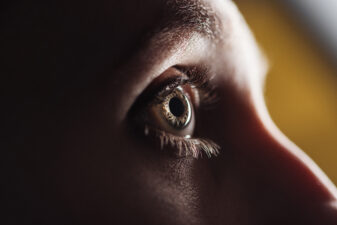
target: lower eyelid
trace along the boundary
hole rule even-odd
[[[177,157],[184,157],[191,156],[195,158],[199,158],[204,154],[208,157],[217,156],[220,152],[220,146],[208,139],[198,138],[179,137],[154,128],[150,126],[146,125],[144,131],[145,136],[157,138],[157,141],[159,141],[160,147],[163,151],[164,148],[171,147],[167,150],[174,150],[171,153]]]

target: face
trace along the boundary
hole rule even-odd
[[[166,0],[82,1],[73,0],[52,2],[16,2],[5,5],[2,11],[1,46],[3,58],[0,69],[7,79],[4,88],[8,101],[4,102],[6,142],[10,147],[3,158],[5,208],[7,217],[3,217],[2,223],[29,224],[230,224],[236,225],[279,224],[337,224],[337,193],[334,186],[314,162],[276,128],[269,116],[263,100],[263,83],[267,68],[267,63],[234,3],[227,0],[190,0],[174,1]]]

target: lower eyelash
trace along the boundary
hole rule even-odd
[[[178,150],[177,156],[182,157],[191,156],[195,158],[202,157],[203,152],[207,157],[216,156],[219,154],[220,146],[208,139],[184,137],[176,136],[158,129],[149,126],[145,124],[144,131],[145,136],[153,135],[155,137],[159,139],[161,148],[163,150],[165,146],[169,146]]]

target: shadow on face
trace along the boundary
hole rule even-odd
[[[4,205],[7,210],[2,223],[7,224],[246,224],[337,224],[336,189],[316,165],[299,149],[282,135],[273,124],[264,105],[262,92],[266,63],[251,34],[231,1],[123,1],[118,3],[110,1],[72,1],[51,2],[14,2],[5,6],[1,13],[1,53],[3,57],[0,67],[6,99],[3,108],[5,121],[3,127],[6,133],[3,163]],[[185,98],[174,96],[183,110],[187,110],[185,101],[192,105],[193,130],[181,136],[183,127],[172,126],[181,113],[174,113],[172,108],[151,107],[161,119],[151,118],[148,108],[154,98],[160,106],[171,105],[170,91],[180,87]],[[219,155],[208,158],[206,152],[212,142],[219,146]],[[216,100],[205,106],[206,93],[216,93]],[[152,136],[142,130],[147,124],[156,129]],[[174,86],[171,81],[185,76],[189,79]],[[204,91],[207,82],[212,86],[208,92]],[[179,67],[179,73],[166,73]],[[199,151],[198,158],[190,152]],[[169,93],[161,90],[168,87]]]

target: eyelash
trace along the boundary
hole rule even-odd
[[[212,78],[210,76],[204,75],[211,73],[205,68],[192,67],[190,68],[183,68],[177,67],[180,71],[188,76],[187,84],[190,84],[190,86],[198,91],[199,98],[202,107],[204,107],[212,105],[216,103],[218,99],[218,94],[217,96],[216,88],[214,84],[210,82]]]
[[[153,127],[146,123],[143,123],[143,132],[145,136],[155,137],[158,141],[159,139],[161,149],[164,149],[165,146],[169,146],[177,150],[176,156],[180,157],[191,156],[195,158],[202,157],[202,153],[206,154],[207,157],[216,156],[219,154],[220,146],[208,139],[202,138],[192,138],[189,136],[184,137],[175,135]],[[177,78],[164,86],[161,90],[156,92],[155,96],[152,101],[153,103],[162,101],[161,96],[168,94],[172,91],[179,86],[184,85],[190,85],[191,89],[195,91],[199,98],[199,108],[211,105],[216,102],[217,98],[214,85],[211,84],[209,76],[205,76],[209,73],[205,68],[191,67],[187,68],[179,67],[174,67],[181,72],[185,74],[188,78],[177,77]],[[148,103],[144,105],[150,105]]]
[[[187,156],[191,156],[195,158],[202,156],[203,151],[210,159],[211,155],[216,156],[219,154],[220,146],[208,139],[200,138],[189,138],[177,136],[174,135],[161,130],[156,129],[145,124],[144,132],[145,136],[152,135],[159,139],[161,148],[162,150],[165,146],[169,146],[178,150],[179,151],[175,154],[180,157]]]

